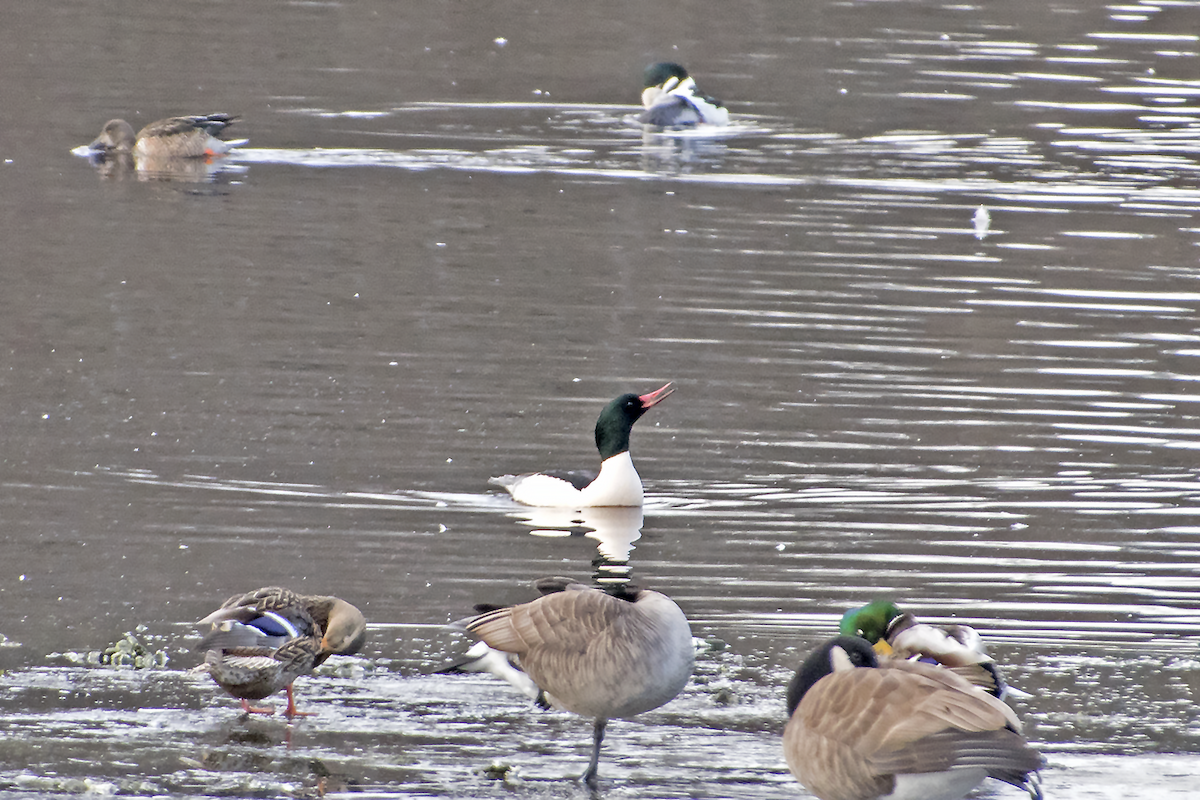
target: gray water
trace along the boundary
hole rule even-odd
[[[1200,3],[751,2],[734,4],[79,3],[15,3],[0,26],[0,205],[4,234],[0,601],[0,792],[13,795],[503,797],[572,797],[588,754],[589,724],[568,714],[540,711],[491,677],[430,675],[459,644],[441,627],[481,602],[522,602],[542,574],[591,575],[596,549],[586,520],[524,513],[487,487],[492,474],[595,464],[590,427],[609,398],[675,381],[677,392],[636,426],[632,449],[649,496],[630,561],[635,579],[675,597],[704,641],[693,683],[670,705],[608,728],[599,792],[607,797],[790,798],[806,796],[782,763],[783,686],[803,653],[832,633],[843,610],[885,593],[923,617],[972,623],[1028,698],[1014,705],[1046,758],[1049,798],[1191,797],[1200,774],[1200,575],[1198,178]],[[354,601],[372,622],[367,649],[296,683],[305,719],[247,718],[195,666],[193,623],[234,592],[275,583]],[[98,171],[69,153],[117,115],[138,126],[166,115],[235,112],[248,146],[214,168],[167,174]],[[631,124],[644,64],[667,57],[688,64],[704,90],[727,101],[736,123],[721,136],[646,136]],[[127,632],[170,659],[163,670],[112,669],[92,662]],[[1009,786],[987,785],[977,797],[1022,797]]]

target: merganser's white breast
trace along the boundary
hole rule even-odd
[[[614,506],[641,506],[644,498],[642,482],[634,466],[629,451],[614,455],[602,462],[600,473],[595,480],[580,492],[585,507]]]
[[[577,508],[615,506],[640,506],[643,502],[643,487],[629,452],[625,451],[604,460],[597,478],[581,490],[564,479],[540,473],[493,477],[490,482],[506,489],[517,502],[531,506]]]

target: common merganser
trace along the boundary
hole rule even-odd
[[[282,587],[266,587],[229,598],[219,609],[197,623],[210,628],[194,649],[206,652],[205,668],[221,687],[240,700],[246,713],[272,713],[272,709],[251,706],[248,700],[259,700],[286,688],[288,703],[285,713],[289,718],[305,714],[296,710],[293,689],[294,678],[309,674],[332,654],[350,655],[360,651],[366,636],[366,622],[361,612],[351,604],[336,597],[300,595]]]
[[[607,592],[559,577],[539,579],[535,585],[543,596],[525,604],[493,610],[460,623],[463,628],[494,649],[517,655],[520,667],[532,678],[552,706],[593,718],[593,753],[582,781],[593,788],[596,783],[600,750],[608,719],[625,718],[660,707],[677,696],[692,675],[695,651],[689,624],[680,607],[663,594],[627,586]]]
[[[641,396],[632,393],[621,395],[606,405],[596,421],[595,440],[602,462],[599,474],[583,471],[534,473],[493,477],[488,481],[507,490],[516,501],[531,506],[577,508],[609,506],[640,506],[643,501],[643,486],[629,454],[629,438],[633,424],[650,408],[662,401],[674,391],[669,383],[655,391]]]
[[[866,640],[856,636],[840,636],[819,647],[800,665],[787,690],[788,721],[782,743],[789,769],[808,790],[822,800],[870,800],[889,799],[959,800],[990,776],[1028,791],[1037,800],[1042,798],[1038,773],[1045,761],[1023,738],[1020,722],[1010,707],[945,668],[920,662],[890,659],[881,661]]]
[[[644,72],[644,89],[642,93],[642,103],[646,110],[636,119],[643,124],[666,128],[692,126],[700,123],[717,126],[729,125],[729,115],[727,110],[719,101],[700,92],[684,67],[673,62],[659,62],[649,65]]]
[[[94,152],[106,154],[132,153],[136,157],[163,158],[188,158],[223,155],[233,148],[245,144],[248,140],[222,140],[215,137],[240,117],[226,114],[210,114],[202,116],[183,116],[164,119],[150,123],[135,134],[132,126],[124,120],[114,119],[105,124],[100,134],[89,146]]]
[[[954,671],[970,682],[1002,700],[1008,697],[1030,697],[1027,693],[1008,685],[1003,679],[994,659],[987,654],[985,645],[977,631],[966,625],[937,626],[918,622],[912,613],[902,612],[892,601],[881,599],[844,613],[840,626],[841,634],[860,636],[873,646],[877,653],[900,659],[921,660],[939,664]]]

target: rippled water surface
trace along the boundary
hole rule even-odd
[[[53,1],[11,8],[0,34],[4,247],[0,594],[0,793],[19,795],[570,797],[588,756],[589,724],[568,714],[540,711],[492,677],[431,674],[461,643],[442,628],[480,602],[522,602],[540,575],[590,576],[601,532],[630,546],[634,579],[676,598],[701,641],[694,681],[672,704],[608,728],[599,794],[616,797],[787,798],[806,796],[782,762],[783,687],[802,654],[831,633],[844,609],[887,594],[922,617],[974,624],[1027,698],[1014,704],[1047,761],[1048,798],[1191,797],[1200,774],[1200,469],[1200,246],[1199,3],[757,2],[709,5],[215,2],[147,6]],[[297,683],[303,719],[247,718],[195,666],[193,623],[234,592],[274,583],[349,598],[372,621],[367,649]],[[497,473],[595,464],[590,429],[604,401],[670,381],[678,390],[636,426],[632,449],[649,494],[641,523],[522,511],[487,487]],[[249,145],[222,163],[163,172],[100,171],[70,153],[117,115],[138,127],[161,116],[233,112]],[[643,65],[663,57],[683,61],[733,111],[734,125],[716,135],[650,135],[631,125]],[[127,632],[170,661],[161,669],[108,668],[97,656]],[[997,783],[976,796],[1022,797]]]

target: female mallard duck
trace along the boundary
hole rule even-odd
[[[649,65],[644,72],[644,89],[642,93],[642,102],[645,110],[637,119],[640,123],[664,128],[675,128],[695,125],[700,123],[717,126],[729,125],[729,115],[727,109],[717,100],[701,93],[683,66],[670,62],[659,62]]]
[[[1001,699],[1009,696],[1020,697],[1029,695],[1005,683],[993,658],[988,655],[981,637],[973,628],[963,625],[936,626],[918,622],[912,614],[900,611],[893,602],[881,599],[848,611],[843,615],[840,625],[840,634],[861,637],[874,646],[878,653],[901,659],[915,659],[931,661],[953,670],[969,681]]]
[[[215,137],[239,117],[226,114],[210,114],[202,116],[180,116],[156,121],[147,125],[135,134],[132,126],[124,120],[114,119],[105,124],[100,134],[89,146],[93,151],[105,154],[132,153],[135,157],[152,158],[188,158],[223,155],[233,148],[245,144],[248,140],[221,140]]]
[[[596,784],[600,749],[608,719],[625,718],[663,706],[680,692],[692,674],[694,651],[690,627],[682,611],[671,599],[657,592],[623,587],[610,593],[558,577],[540,579],[535,585],[543,595],[529,603],[493,610],[458,624],[492,648],[517,655],[520,666],[538,686],[551,706],[594,718],[592,756],[582,780],[591,787]]]
[[[859,636],[840,636],[823,644],[803,662],[787,688],[788,721],[783,741],[786,760],[792,773],[820,800],[959,800],[989,776],[1026,790],[1034,800],[1042,800],[1038,772],[1044,760],[1024,739],[1018,719],[1007,705],[940,666],[920,662],[890,659],[880,662],[871,646]]]
[[[240,699],[243,709],[248,713],[273,714],[272,708],[252,706],[249,701],[263,699],[281,690],[286,690],[288,701],[285,713],[288,718],[308,715],[296,709],[292,685],[296,678],[311,673],[322,656],[320,639],[314,635],[291,639],[276,648],[264,647],[240,647],[208,650],[205,657],[205,667],[216,683],[232,696]]]
[[[350,655],[359,652],[365,640],[366,620],[356,607],[336,597],[301,595],[281,587],[265,587],[230,599],[197,624],[211,627],[195,649],[206,651],[206,669],[229,694],[240,699],[246,713],[271,713],[271,709],[251,707],[249,700],[262,699],[285,688],[288,696],[287,717],[302,715],[296,709],[292,684],[297,677],[308,674],[333,654]]]

